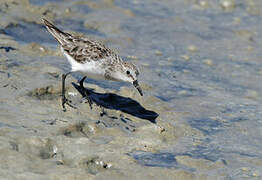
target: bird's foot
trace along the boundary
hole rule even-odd
[[[100,116],[103,117],[105,115],[107,115],[107,113],[102,106],[100,106],[101,108]]]
[[[63,97],[62,99],[62,103],[63,111],[66,112],[65,104],[66,104],[70,107],[76,109],[78,108],[73,104],[72,105],[72,101],[67,99],[68,98]]]

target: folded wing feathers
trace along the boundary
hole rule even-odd
[[[60,30],[51,23],[45,19],[43,17],[43,21],[47,29],[54,37],[58,42],[62,45],[66,43],[66,39],[69,37],[70,37],[72,36],[68,33],[66,33]]]

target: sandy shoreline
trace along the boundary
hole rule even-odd
[[[183,179],[187,180],[260,178],[262,168],[261,111],[262,73],[260,36],[261,32],[261,3],[250,1],[242,1],[237,3],[232,0],[218,2],[198,1],[184,1],[180,0],[173,2],[139,1],[67,1],[1,0],[0,5],[0,112],[0,179]],[[55,42],[41,23],[41,17],[46,17],[64,30],[97,39],[118,52],[126,59],[138,65],[141,71],[141,86],[145,93],[144,97],[140,96],[135,89],[127,84],[100,82],[88,79],[85,84],[96,104],[90,109],[88,103],[84,103],[76,81],[82,76],[78,73],[67,79],[67,95],[77,105],[77,109],[68,108],[67,112],[62,112],[61,101],[61,75],[69,69],[66,59],[62,56]]]

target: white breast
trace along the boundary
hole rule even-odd
[[[104,79],[105,70],[102,66],[101,60],[96,61],[92,61],[84,63],[79,63],[73,59],[70,55],[61,48],[62,53],[64,54],[71,65],[71,71],[74,72],[80,72],[86,75],[90,78],[97,79]]]

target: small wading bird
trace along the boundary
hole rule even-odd
[[[64,54],[71,65],[71,71],[62,75],[62,107],[65,112],[65,104],[67,104],[71,107],[75,107],[71,103],[65,96],[65,80],[68,75],[74,72],[80,72],[86,75],[81,79],[80,84],[83,88],[83,83],[87,76],[94,79],[103,79],[108,80],[128,82],[132,83],[139,92],[142,97],[143,95],[142,90],[139,85],[137,80],[139,73],[137,67],[133,64],[129,62],[124,61],[114,52],[102,44],[92,40],[86,37],[80,37],[64,32],[60,30],[51,23],[45,19],[42,19],[47,29],[53,36],[58,42],[61,48],[62,53]],[[91,108],[92,101],[86,93],[86,97]]]

